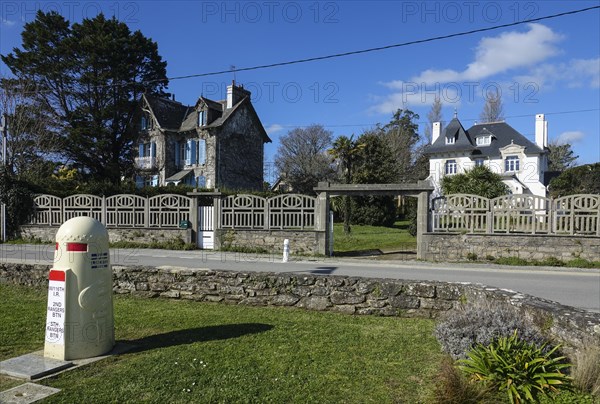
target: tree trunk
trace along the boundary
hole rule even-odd
[[[344,234],[348,236],[351,232],[350,222],[351,210],[351,203],[350,196],[344,196]]]

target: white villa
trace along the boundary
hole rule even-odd
[[[441,179],[446,175],[452,175],[462,173],[475,166],[484,165],[502,176],[505,183],[513,194],[530,194],[546,197],[545,175],[548,168],[547,156],[548,152],[548,131],[547,122],[543,114],[537,114],[535,120],[535,144],[530,141],[504,121],[476,124],[466,131],[456,116],[447,126],[442,134],[440,121],[433,124],[432,141],[426,152],[429,156],[430,162],[430,174],[428,178],[435,188],[434,196],[441,196]]]

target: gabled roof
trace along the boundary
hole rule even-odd
[[[501,155],[500,149],[513,143],[525,147],[525,154],[539,154],[547,152],[529,140],[505,122],[494,122],[477,124],[465,131],[456,117],[448,125],[444,131],[444,135],[439,137],[433,144],[428,147],[425,153],[429,155],[447,152],[465,152],[466,155],[475,155],[479,157],[493,157]],[[491,143],[488,145],[477,146],[475,139],[480,136],[491,136]],[[456,136],[455,144],[446,144],[446,136]]]
[[[242,105],[247,104],[249,110],[255,117],[259,125],[259,129],[264,142],[268,143],[272,141],[267,134],[250,100],[249,95],[244,97],[230,108],[226,108],[227,100],[215,101],[202,97],[199,98],[194,107],[190,106],[186,106],[178,102],[166,98],[162,98],[148,95],[143,95],[149,107],[152,111],[162,129],[166,129],[172,131],[185,132],[197,129],[197,115],[196,111],[199,104],[204,103],[211,109],[216,110],[222,115],[204,127],[209,128],[216,128],[222,126]]]
[[[192,111],[193,109],[178,102],[165,98],[144,94],[143,96],[152,112],[156,118],[161,128],[169,130],[179,130],[182,122]]]
[[[425,151],[430,154],[440,152],[472,152],[475,148],[474,143],[468,133],[463,127],[459,120],[457,118],[453,118],[445,128],[443,136],[439,136],[437,140]],[[453,137],[455,140],[453,144],[446,144],[446,139]]]

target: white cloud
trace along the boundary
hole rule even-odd
[[[543,64],[534,68],[529,74],[516,77],[516,80],[522,83],[529,82],[535,82],[540,88],[545,87],[549,88],[554,86],[560,82],[566,82],[567,86],[571,88],[578,88],[588,86],[595,88],[600,88],[600,57],[589,59],[572,59],[566,62],[555,64]]]
[[[543,61],[559,52],[555,45],[562,39],[562,35],[555,33],[549,28],[541,24],[528,24],[528,31],[524,32],[516,31],[505,32],[495,37],[485,37],[480,40],[475,50],[474,60],[461,71],[450,69],[428,69],[413,77],[408,80],[396,80],[384,83],[383,85],[396,92],[381,99],[379,103],[370,108],[370,112],[387,113],[392,112],[406,104],[413,104],[430,105],[436,95],[430,93],[437,90],[443,103],[455,105],[460,104],[460,95],[456,90],[461,91],[463,84],[476,82],[507,71],[519,68],[530,67]],[[420,90],[421,94],[413,94],[415,86]],[[468,54],[463,52],[464,57],[468,59]],[[453,95],[459,95],[457,100]]]
[[[559,144],[571,144],[571,145],[580,141],[584,139],[585,138],[585,134],[583,132],[579,131],[567,131],[562,133],[556,138],[556,142]]]
[[[2,18],[1,20],[0,18],[0,25],[8,27],[12,27],[12,26],[16,25],[16,21],[6,19]]]
[[[282,130],[283,128],[283,126],[279,124],[273,124],[264,129],[265,130],[269,136],[270,135],[277,132]]]
[[[512,69],[531,66],[559,53],[554,44],[561,40],[562,36],[555,33],[549,28],[541,24],[528,24],[530,30],[525,32],[512,31],[503,33],[496,37],[484,37],[479,43],[475,52],[475,60],[467,65],[466,69],[461,72],[449,69],[441,70],[426,70],[419,75],[411,79],[411,81],[430,83],[460,81],[475,81],[487,78],[496,74],[505,72]]]

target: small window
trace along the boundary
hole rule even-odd
[[[198,126],[200,127],[205,126],[206,122],[205,115],[206,117],[205,111],[199,111],[198,114]]]
[[[455,142],[455,137],[446,137],[446,144],[454,144]]]
[[[476,138],[476,145],[481,146],[486,146],[491,144],[491,136],[482,136]]]
[[[456,174],[457,172],[457,165],[456,160],[447,160],[445,164],[445,174],[448,175]]]
[[[141,121],[141,129],[143,130],[147,130],[148,128],[148,122],[146,117],[144,116],[142,116]]]
[[[479,159],[475,159],[475,165],[476,167],[483,166],[485,162],[485,159],[481,158],[477,158]]]
[[[508,156],[505,160],[505,171],[508,172],[518,172],[520,168],[519,165],[519,157],[517,156]]]

